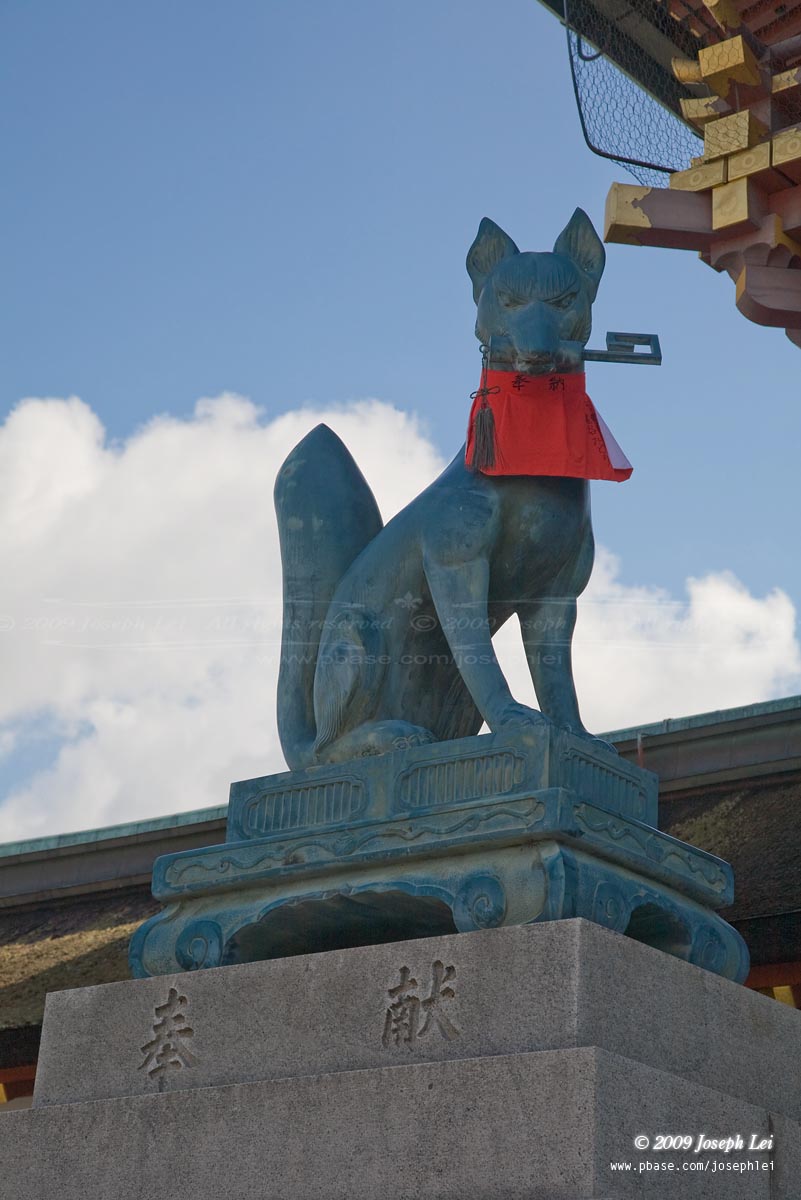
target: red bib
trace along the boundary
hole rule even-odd
[[[496,370],[482,372],[482,384],[475,397],[470,416],[466,452],[466,464],[473,466],[476,418],[489,423],[493,443],[492,464],[475,467],[487,475],[541,475],[622,481],[629,478],[633,468],[586,394],[584,373],[558,374],[539,376]]]

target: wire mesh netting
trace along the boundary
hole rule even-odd
[[[789,158],[797,152],[794,139],[801,119],[801,85],[797,72],[801,63],[801,40],[797,35],[769,48],[744,27],[738,37],[719,28],[704,4],[694,7],[693,0],[562,0],[570,67],[582,130],[588,145],[595,153],[618,162],[645,186],[665,186],[667,173],[691,169],[694,159],[711,165],[736,155],[729,163],[730,179],[770,166],[769,139],[785,129],[787,145],[779,151]],[[756,101],[764,101],[766,85],[770,96],[770,106],[755,107]],[[752,9],[743,10],[743,19],[751,19]],[[678,74],[673,72],[673,60],[679,60]]]
[[[588,145],[594,152],[618,162],[645,186],[666,186],[666,173],[688,169],[691,158],[703,154],[703,141],[673,113],[646,91],[648,76],[656,65],[644,52],[638,73],[644,82],[636,82],[621,70],[593,45],[568,26],[567,35],[571,71],[581,126]]]

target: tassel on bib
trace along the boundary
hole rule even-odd
[[[499,386],[487,387],[488,352],[487,348],[482,347],[482,368],[481,387],[471,395],[471,400],[481,399],[472,423],[473,451],[470,464],[474,469],[483,471],[496,466],[496,433],[494,413],[488,399],[489,394],[501,392]]]
[[[495,424],[493,411],[484,397],[474,420],[474,437],[473,454],[471,464],[475,469],[481,470],[495,466]]]

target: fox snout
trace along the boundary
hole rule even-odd
[[[515,314],[492,312],[495,307],[489,297],[479,317],[488,338],[483,340],[490,350],[490,355],[496,367],[506,362],[514,371],[536,374],[557,371],[576,371],[582,369],[583,342],[567,335],[574,333],[580,324],[582,333],[589,322],[590,309],[588,304],[583,305],[584,312],[575,312],[575,303],[561,310],[553,311],[547,303],[538,299],[518,308]],[[492,328],[497,325],[501,326],[496,333]]]
[[[605,250],[588,217],[578,208],[550,253],[520,252],[510,237],[491,220],[484,218],[466,260],[477,306],[476,336],[489,350],[490,364],[495,368],[531,373],[582,371],[583,351],[591,331],[591,308],[605,263]]]
[[[532,374],[578,371],[583,370],[583,347],[589,335],[591,310],[589,303],[582,303],[580,298],[554,314],[546,302],[535,300],[519,306],[516,314],[509,314],[498,301],[493,289],[485,288],[480,299],[476,331],[483,345],[487,347],[492,365],[497,368]]]

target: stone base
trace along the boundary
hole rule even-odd
[[[157,1200],[216,1200],[221,1192],[235,1200],[417,1200],[610,1200],[648,1196],[685,1200],[798,1200],[801,1171],[801,1015],[796,1011],[592,923],[570,920],[298,957],[60,993],[48,997],[33,1110],[0,1116],[2,1186],[18,1200]],[[637,1151],[634,1137],[691,1136],[691,1148]],[[699,1135],[743,1140],[732,1150],[693,1153]]]
[[[778,1128],[765,1110],[597,1049],[583,1048],[386,1068],[142,1096],[32,1110],[0,1117],[0,1149],[5,1193],[16,1200],[158,1200],[219,1200],[220,1195],[236,1200],[436,1200],[617,1200],[654,1196],[674,1200],[791,1200],[798,1197],[800,1125],[786,1120]],[[767,1140],[775,1129],[774,1169],[769,1154],[642,1154],[633,1148],[633,1137],[645,1132],[741,1133]],[[646,1161],[676,1164],[673,1172],[639,1169]],[[712,1171],[714,1162],[747,1167],[742,1173]],[[691,1161],[694,1172],[680,1172]]]
[[[743,939],[714,911],[731,903],[734,883],[727,863],[656,830],[656,778],[585,738],[545,725],[529,731],[481,736],[232,785],[227,843],[162,857],[154,866],[153,893],[167,907],[135,932],[129,953],[133,975],[142,977],[441,934],[582,917],[631,936],[727,978],[743,981],[749,966]]]

